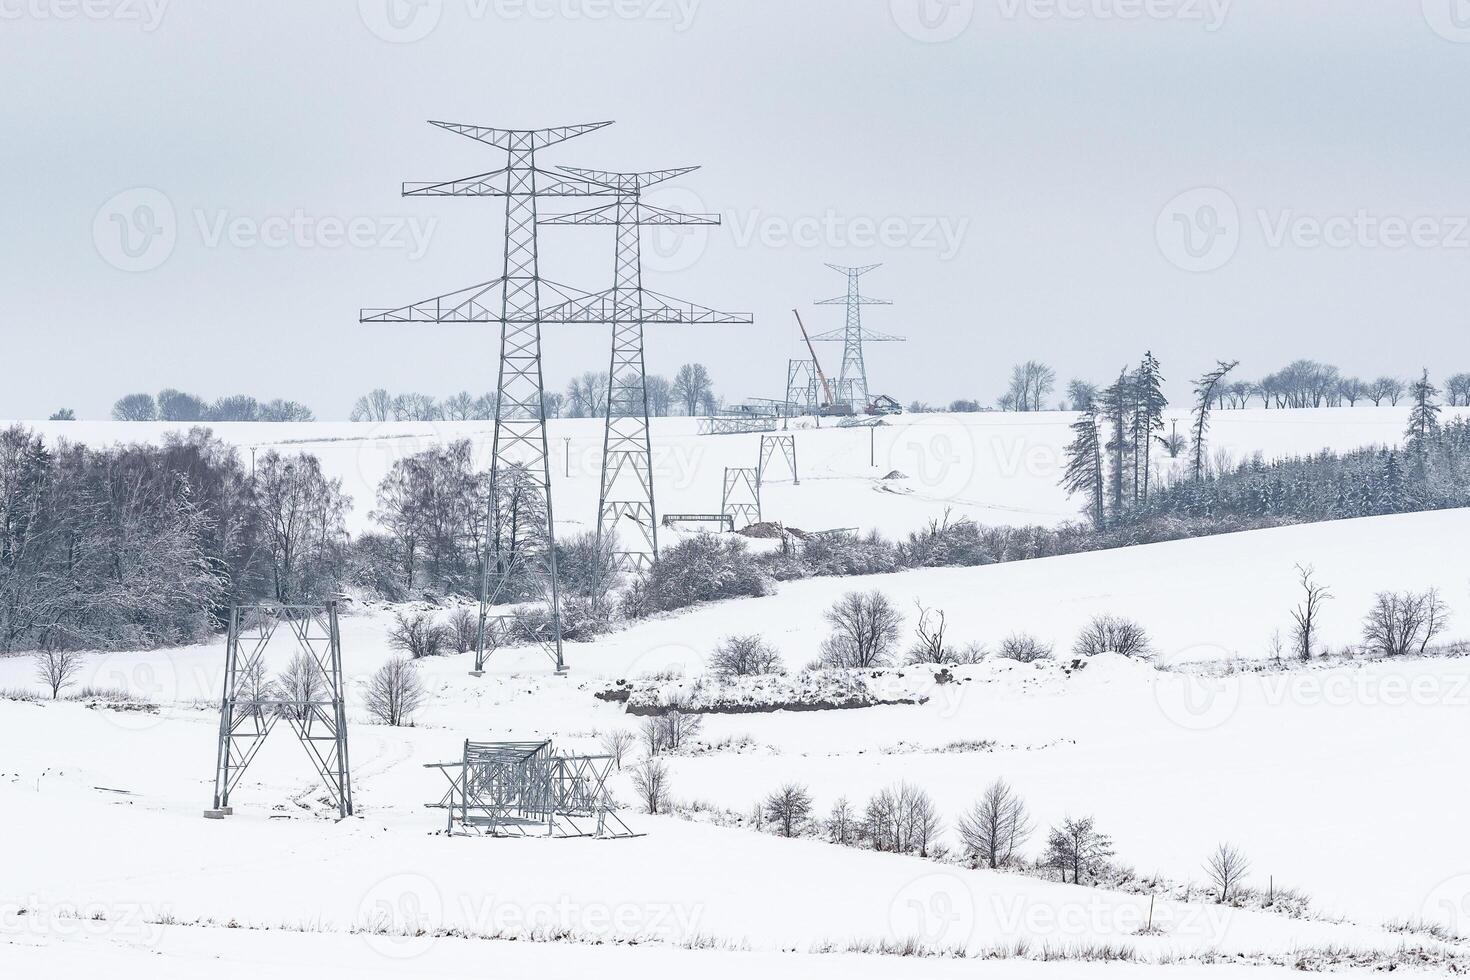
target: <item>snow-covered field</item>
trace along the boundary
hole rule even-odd
[[[460,655],[423,663],[431,698],[411,730],[368,725],[361,682],[388,658],[389,608],[357,608],[343,621],[357,818],[328,819],[303,754],[282,729],[254,763],[225,822],[202,819],[211,791],[222,645],[90,656],[81,684],[127,688],[159,705],[157,712],[0,700],[0,819],[8,843],[0,873],[0,974],[11,976],[564,976],[677,970],[724,976],[961,977],[1269,977],[1316,949],[1392,952],[1440,941],[1383,929],[1388,920],[1416,919],[1470,935],[1470,850],[1462,841],[1469,791],[1460,775],[1470,703],[1470,657],[1292,666],[1269,661],[1270,635],[1289,626],[1297,563],[1311,564],[1334,595],[1323,616],[1324,640],[1336,647],[1355,640],[1368,601],[1376,590],[1438,587],[1455,613],[1450,636],[1470,636],[1469,513],[1444,512],[1280,529],[1007,565],[789,583],[771,597],[723,603],[639,624],[591,644],[569,644],[570,676],[555,678],[539,651],[502,651],[478,680]],[[1090,813],[1138,874],[1203,885],[1205,855],[1228,839],[1251,857],[1250,885],[1300,888],[1313,898],[1313,917],[1220,908],[1199,888],[1158,898],[1147,936],[1148,896],[853,849],[672,817],[626,816],[646,836],[620,841],[467,839],[440,835],[442,776],[422,764],[455,758],[463,739],[555,737],[559,747],[594,749],[597,734],[639,723],[595,694],[613,681],[677,666],[692,681],[724,635],[759,630],[795,670],[816,657],[825,606],[850,588],[880,588],[908,612],[915,601],[947,611],[952,640],[990,645],[1020,629],[1057,645],[1060,660],[1027,666],[998,658],[954,670],[957,683],[936,684],[933,668],[908,668],[883,680],[928,698],[921,705],[709,716],[699,740],[717,748],[670,758],[674,798],[740,813],[786,780],[808,784],[819,813],[907,778],[933,795],[952,845],[957,816],[999,775],[1025,796],[1039,826]],[[1069,416],[908,416],[876,434],[876,467],[869,467],[868,431],[801,432],[802,485],[768,484],[767,517],[806,527],[876,526],[896,535],[950,507],[985,521],[1061,521],[1074,511],[1054,483]],[[239,446],[286,445],[317,453],[367,513],[371,487],[397,456],[442,434],[485,436],[485,425],[408,426],[215,427]],[[1397,441],[1404,409],[1229,413],[1217,416],[1216,445],[1269,455]],[[757,436],[698,438],[676,419],[655,431],[668,471],[661,492],[664,510],[716,510],[723,465],[753,465]],[[911,938],[976,954],[1027,941],[1030,955],[1107,944],[1168,965],[898,958],[820,950]],[[1102,611],[1134,617],[1148,627],[1160,655],[1151,664],[1105,655],[1074,667],[1065,653],[1081,624]],[[574,479],[558,483],[558,513],[570,526],[595,508],[597,425],[563,421],[552,439],[570,438]],[[88,442],[157,434],[150,426],[79,423],[64,430]],[[387,922],[503,939],[353,934],[353,928]],[[0,658],[0,689],[34,688],[29,658]],[[504,942],[562,927],[580,942]],[[900,468],[908,494],[887,492],[873,477]],[[614,791],[632,799],[626,774]]]
[[[797,434],[801,486],[794,486],[778,461],[763,491],[764,517],[808,530],[879,527],[900,534],[948,512],[989,524],[1055,524],[1078,517],[1078,507],[1058,486],[1073,413],[911,415],[893,417],[880,429],[800,428]],[[481,465],[489,465],[493,422],[378,423],[218,423],[207,426],[249,459],[251,451],[316,454],[328,475],[340,479],[354,503],[349,529],[355,534],[369,527],[376,489],[395,461],[449,440],[471,439]],[[1268,457],[1400,442],[1409,411],[1407,407],[1226,411],[1213,414],[1210,452],[1226,451],[1237,461],[1259,451]],[[757,466],[760,435],[699,436],[695,419],[669,418],[652,422],[659,513],[718,513],[725,468]],[[599,419],[564,419],[549,423],[555,512],[561,532],[595,525],[603,438]],[[63,437],[93,445],[159,440],[165,433],[189,428],[176,423],[44,422],[24,423],[51,441]],[[1179,412],[1178,431],[1188,432],[1188,413]],[[906,479],[887,481],[880,479],[897,469]],[[1446,420],[1463,410],[1445,409]]]

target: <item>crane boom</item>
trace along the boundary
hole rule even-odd
[[[826,397],[826,406],[832,406],[835,400],[828,380],[821,367],[811,340],[804,326],[798,310],[792,310],[812,358],[814,367],[821,383]]]

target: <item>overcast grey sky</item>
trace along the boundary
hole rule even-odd
[[[501,202],[400,199],[399,182],[460,177],[502,166],[502,153],[425,125],[427,118],[518,128],[612,119],[617,125],[542,154],[543,163],[634,170],[703,164],[653,200],[725,216],[709,235],[648,238],[647,283],[659,291],[759,317],[754,328],[658,328],[650,338],[650,369],[665,372],[699,358],[727,397],[778,396],[798,341],[789,311],[800,304],[812,328],[839,326],[842,310],[809,306],[844,289],[823,263],[884,263],[866,285],[895,306],[870,310],[870,326],[911,340],[869,352],[873,389],[910,399],[996,398],[1014,361],[1044,358],[1063,376],[1105,377],[1152,347],[1176,390],[1219,357],[1239,358],[1247,376],[1308,355],[1357,373],[1470,370],[1470,124],[1470,3],[1457,0],[797,0],[254,0],[0,0],[1,356],[0,417],[40,417],[64,405],[100,417],[122,392],[166,388],[300,399],[324,418],[344,418],[355,395],[376,386],[441,394],[492,388],[498,339],[489,327],[359,326],[358,307],[401,305],[498,275]],[[543,274],[590,290],[612,278],[609,229],[544,229]],[[596,327],[551,328],[546,339],[548,380],[606,366],[606,342]]]

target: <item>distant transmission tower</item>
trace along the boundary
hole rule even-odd
[[[505,262],[501,278],[395,310],[363,310],[362,322],[497,322],[502,326],[490,498],[487,508],[487,537],[494,561],[482,561],[479,649],[483,652],[490,607],[504,595],[517,572],[537,578],[548,603],[551,623],[543,642],[559,673],[564,671],[560,593],[556,558],[541,354],[542,291],[553,294],[556,305],[583,295],[540,278],[537,236],[538,198],[614,196],[615,190],[599,183],[538,169],[535,152],[611,124],[603,122],[536,130],[514,130],[437,122],[432,124],[505,151],[509,159],[506,168],[449,182],[403,185],[404,197],[505,197]],[[515,521],[535,520],[536,527],[515,526],[508,537],[502,529],[502,480],[512,489],[522,480],[540,498],[541,506],[518,507]]]
[[[841,341],[844,345],[843,361],[839,382],[839,397],[848,400],[855,412],[862,412],[871,402],[865,361],[864,344],[871,342],[902,342],[904,338],[863,330],[861,310],[864,305],[891,305],[890,301],[864,297],[861,293],[859,282],[860,277],[877,268],[879,264],[862,267],[845,267],[828,263],[828,267],[848,277],[847,295],[821,301],[817,305],[845,305],[847,309],[846,324],[842,330],[832,331],[813,337],[813,341]]]
[[[716,216],[683,214],[642,203],[642,189],[691,172],[697,167],[630,173],[563,167],[565,173],[617,189],[615,203],[593,209],[540,219],[542,225],[616,227],[615,277],[612,289],[545,310],[542,322],[608,324],[613,328],[597,531],[599,542],[611,536],[617,543],[615,556],[620,568],[642,571],[654,564],[658,554],[655,485],[651,449],[644,348],[644,326],[651,324],[751,324],[751,314],[722,313],[646,290],[642,284],[641,233],[642,226],[715,225],[721,220]]]

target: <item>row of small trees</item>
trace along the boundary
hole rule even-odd
[[[899,853],[942,856],[944,848],[936,842],[943,828],[930,795],[912,782],[902,781],[875,794],[860,810],[851,806],[846,798],[838,798],[825,818],[815,815],[812,795],[804,784],[789,782],[765,797],[756,810],[780,837],[821,835],[833,843]],[[1024,799],[1004,780],[995,780],[957,822],[956,830],[963,857],[971,866],[998,869],[1027,867],[1021,853],[1035,829]],[[1106,868],[1115,852],[1112,838],[1098,828],[1094,817],[1066,818],[1046,831],[1043,850],[1031,867],[1055,871],[1064,883],[1082,884],[1084,876],[1096,876]],[[1203,864],[1222,904],[1231,901],[1249,868],[1249,862],[1236,847],[1222,842]]]
[[[113,405],[112,418],[119,421],[227,422],[314,422],[314,416],[310,409],[298,402],[279,399],[261,402],[249,395],[231,395],[209,402],[196,395],[172,389],[165,389],[156,396],[146,393],[135,393],[123,396]]]
[[[495,418],[498,399],[494,392],[477,396],[465,390],[441,399],[421,393],[412,392],[395,394],[380,388],[358,398],[350,412],[351,421],[449,421],[490,420]],[[653,416],[714,414],[721,403],[714,391],[711,375],[702,363],[690,363],[680,367],[672,379],[659,374],[648,374],[645,379],[648,413]],[[606,412],[610,388],[608,372],[587,372],[570,380],[564,392],[548,391],[543,395],[547,418],[600,417]]]
[[[1220,384],[1211,391],[1211,406],[1222,410],[1248,408],[1257,403],[1264,408],[1315,408],[1353,406],[1371,401],[1375,406],[1399,404],[1413,389],[1413,381],[1387,375],[1368,380],[1344,375],[1337,367],[1304,358],[1254,381],[1239,379]],[[1014,366],[1008,387],[994,404],[999,411],[1036,412],[1051,409],[1089,411],[1106,389],[1083,379],[1071,379],[1059,400],[1049,402],[1057,388],[1057,371],[1043,362],[1032,360]],[[1444,391],[1450,406],[1470,406],[1470,374],[1458,373],[1444,379]],[[958,399],[947,405],[950,412],[976,412],[986,410],[982,403],[971,399]],[[936,410],[920,401],[912,404],[911,411],[923,412]]]

